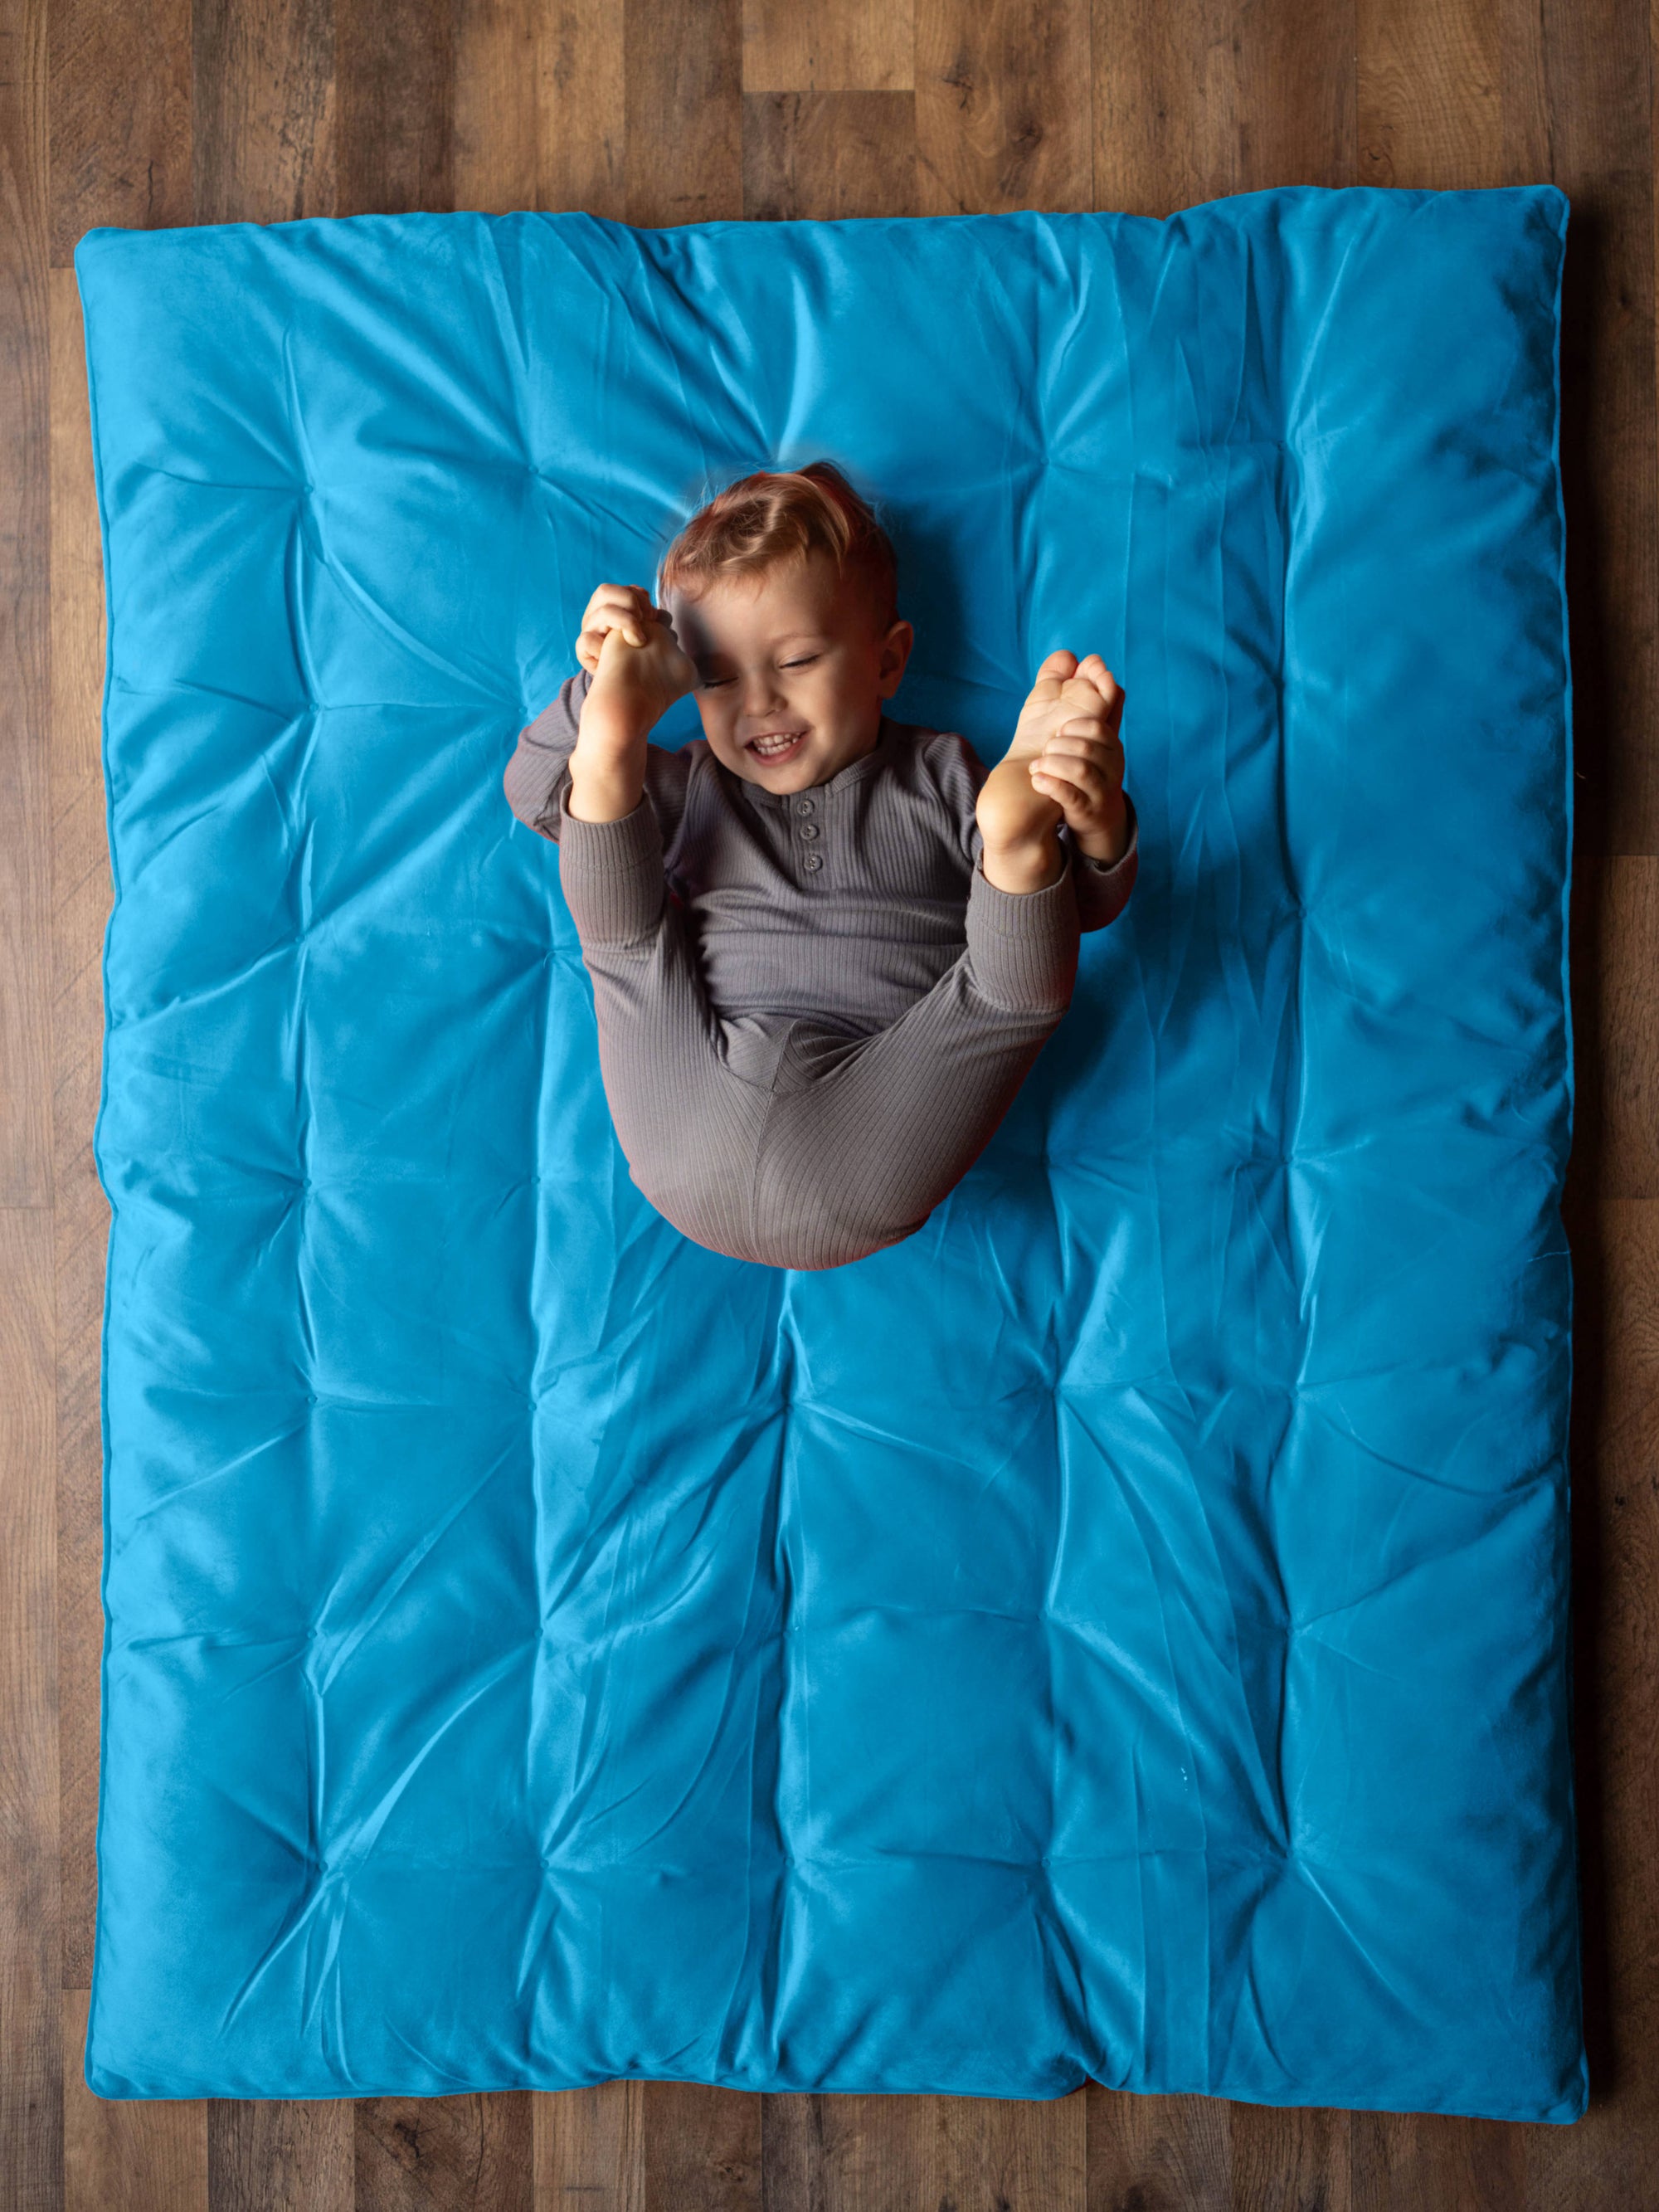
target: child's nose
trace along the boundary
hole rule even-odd
[[[772,671],[754,672],[746,680],[744,688],[743,705],[744,712],[750,715],[763,714],[769,710],[785,703],[781,682]]]

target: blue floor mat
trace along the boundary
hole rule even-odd
[[[1571,1264],[1558,1211],[1573,1112],[1566,927],[1572,799],[1558,416],[1563,195],[1532,187],[1468,193],[1280,189],[1152,219],[1085,214],[632,229],[583,216],[417,216],[87,235],[79,247],[110,619],[104,746],[114,876],[97,1167],[113,1209],[104,1346],[105,1600],[98,1920],[85,2074],[104,2098],[347,2098],[672,2078],[752,2088],[1054,2098],[1077,2085],[1569,2122],[1584,2109],[1567,1642]],[[799,1274],[731,1261],[682,1238],[630,1183],[601,1091],[590,991],[550,846],[512,818],[501,782],[517,733],[571,672],[577,617],[598,580],[640,580],[705,488],[827,455],[887,514],[918,643],[894,714],[963,733],[994,762],[1044,653],[1098,648],[1121,678],[1141,868],[1122,919],[1084,941],[1075,1000],[986,1153],[916,1237],[847,1268]]]

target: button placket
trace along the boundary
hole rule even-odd
[[[800,839],[809,844],[821,835],[819,826],[810,819],[798,818],[798,825]],[[804,872],[813,873],[820,871],[823,866],[823,856],[815,851],[809,850],[804,854],[800,864]],[[793,805],[796,817],[809,817],[816,812],[816,802],[810,797],[802,796],[796,799]]]

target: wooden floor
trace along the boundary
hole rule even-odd
[[[0,0],[0,2209],[565,2208],[592,2212],[994,2212],[1224,2208],[1595,2212],[1659,2208],[1659,1796],[1655,1785],[1659,1659],[1659,1017],[1650,983],[1659,940],[1659,749],[1655,748],[1655,131],[1650,16],[1628,0]],[[583,208],[634,223],[1096,207],[1158,214],[1223,193],[1295,182],[1462,188],[1552,179],[1571,196],[1564,364],[1577,794],[1572,934],[1579,1105],[1566,1216],[1575,1259],[1574,1662],[1594,2104],[1572,2129],[1128,2098],[1092,2086],[1053,2105],[904,2098],[770,2097],[667,2085],[362,2104],[112,2103],[92,2098],[81,2073],[94,1923],[100,1549],[99,1345],[107,1215],[89,1149],[100,1088],[101,942],[111,894],[99,749],[102,605],[72,246],[84,229],[418,209]],[[1409,698],[1376,740],[1412,758]]]

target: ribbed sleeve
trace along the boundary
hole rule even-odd
[[[1086,858],[1062,830],[1067,866],[1054,884],[1027,895],[999,891],[984,876],[975,805],[988,770],[961,736],[882,717],[875,745],[817,786],[782,792],[726,768],[701,736],[674,750],[647,745],[645,793],[660,836],[659,872],[688,912],[711,1006],[722,1017],[793,1015],[841,1025],[850,1034],[873,1032],[896,1020],[971,946],[974,981],[1004,1010],[1066,1003],[1075,974],[1076,933],[1108,927],[1127,905],[1139,868],[1139,825],[1129,801],[1130,845],[1110,867]],[[502,781],[514,813],[540,836],[562,845],[583,830],[583,897],[592,902],[596,928],[623,926],[637,912],[644,846],[640,823],[580,825],[568,815],[569,762],[591,679],[580,671],[520,736]],[[629,884],[613,883],[616,912],[606,906],[605,872],[633,870]],[[1060,918],[1072,907],[1069,951]]]

